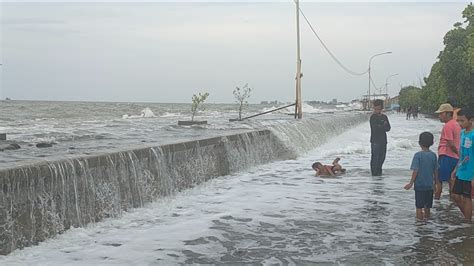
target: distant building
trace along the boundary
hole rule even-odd
[[[398,95],[394,97],[388,99],[388,102],[391,104],[396,104],[394,103],[398,104],[399,102],[399,97]]]
[[[389,97],[386,101],[386,105],[387,109],[395,110],[399,108],[400,108],[399,101],[399,97],[397,94],[397,96],[390,98]]]

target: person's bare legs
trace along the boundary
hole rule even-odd
[[[440,198],[442,186],[442,183],[440,182],[436,182],[435,186],[435,190],[433,194],[434,194],[434,198],[435,200],[439,200]]]
[[[470,223],[472,219],[472,198],[462,196],[462,203],[463,207],[461,210],[463,213],[465,220]]]
[[[424,217],[427,221],[430,217],[430,208],[424,208]]]
[[[454,193],[452,193],[452,192],[454,185],[455,180],[451,178],[448,180],[449,190],[449,198],[452,199]]]
[[[436,189],[434,197],[435,200],[439,200],[442,192],[442,188],[443,186],[442,182],[441,182],[438,189]]]
[[[417,220],[418,220],[422,221],[423,219],[423,209],[421,208],[416,208],[416,216]]]
[[[338,156],[333,162],[333,171],[336,172],[340,173],[344,173],[345,171],[339,163],[340,159]]]
[[[438,187],[440,188],[435,191],[434,199],[439,200],[441,196],[443,188],[443,182],[440,182],[441,185]],[[447,180],[449,187],[449,198],[452,199],[453,199],[453,193],[451,193],[454,185],[454,182],[451,178],[448,182]]]
[[[461,195],[455,194],[453,193],[451,198],[463,213],[464,214],[463,209],[464,205],[463,207],[462,197]]]

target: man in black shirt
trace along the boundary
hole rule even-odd
[[[386,132],[390,131],[391,127],[387,116],[381,113],[383,108],[383,100],[378,99],[373,102],[373,113],[370,118],[371,135],[370,139],[371,145],[371,172],[372,176],[382,176],[382,166],[384,162],[386,154],[387,140],[387,136]]]

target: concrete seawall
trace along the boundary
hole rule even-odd
[[[100,155],[54,161],[47,161],[23,167],[0,170],[0,254],[7,254],[15,249],[32,245],[61,233],[71,227],[78,227],[110,217],[119,216],[122,211],[141,206],[159,197],[169,195],[177,191],[188,188],[212,178],[225,175],[243,168],[276,160],[287,159],[296,157],[268,130],[245,133],[153,147],[146,147]]]
[[[72,227],[80,227],[110,217],[118,217],[123,212],[190,187],[213,178],[272,161],[297,158],[296,151],[291,147],[292,133],[299,139],[307,137],[313,144],[316,138],[321,142],[344,131],[348,128],[367,120],[367,116],[362,114],[353,114],[323,120],[309,121],[295,124],[294,129],[276,134],[270,130],[260,130],[166,145],[138,147],[95,155],[51,161],[46,161],[28,165],[0,170],[0,255],[5,255],[16,249],[36,244],[63,232]]]

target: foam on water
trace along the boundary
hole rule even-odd
[[[425,224],[415,223],[414,191],[404,191],[403,186],[410,178],[409,166],[413,154],[419,149],[416,144],[418,134],[423,131],[439,132],[441,124],[437,121],[422,118],[416,121],[407,121],[401,116],[391,115],[392,130],[389,134],[389,147],[383,177],[371,177],[369,170],[370,153],[368,149],[369,125],[365,123],[325,142],[298,159],[277,162],[255,167],[249,170],[215,179],[166,199],[126,213],[119,219],[111,219],[83,228],[72,229],[53,239],[0,258],[0,264],[67,264],[72,265],[109,264],[163,264],[190,263],[216,264],[227,263],[298,264],[321,263],[364,264],[386,264],[473,263],[472,248],[474,243],[471,226],[460,223],[461,213],[450,204],[446,197],[435,203],[432,220]],[[336,155],[342,157],[341,163],[348,171],[342,178],[332,179],[314,177],[310,165],[315,161],[330,163]]]
[[[125,119],[136,118],[152,118],[156,117],[152,110],[148,107],[142,110],[140,115],[130,115],[126,114],[121,117]]]
[[[333,108],[324,107],[326,108],[320,107],[315,107],[306,103],[303,103],[302,106],[303,113],[312,114],[319,113],[323,113],[339,111],[341,111],[336,108],[332,109]],[[292,106],[276,111],[277,113],[290,114],[294,114],[295,112],[295,108],[296,107]],[[265,112],[269,111],[285,106],[286,104],[285,105],[268,107],[261,109],[261,112]]]
[[[174,113],[164,112],[160,117],[166,118],[169,117],[179,117],[183,115],[180,113]]]

